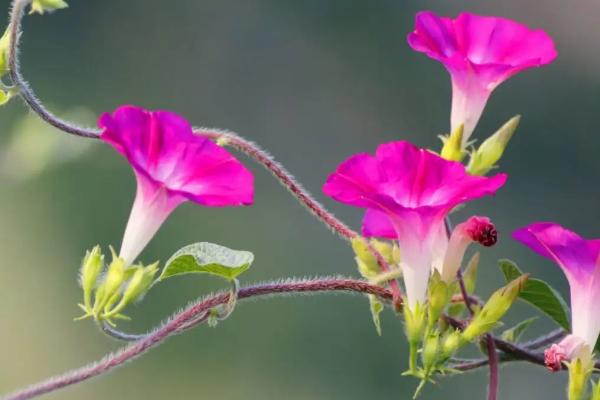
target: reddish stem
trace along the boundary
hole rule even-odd
[[[225,144],[235,148],[253,159],[260,164],[266,169],[303,205],[315,216],[328,227],[345,239],[349,241],[359,236],[359,234],[337,218],[315,199],[293,176],[284,166],[279,163],[266,151],[256,144],[232,132],[203,128],[198,128],[195,132],[216,141],[221,141]],[[401,289],[396,279],[388,281],[394,298],[393,300],[396,311],[400,311],[402,302]],[[369,244],[369,249],[376,258],[381,270],[385,272],[389,272],[390,268],[384,257],[374,247]]]

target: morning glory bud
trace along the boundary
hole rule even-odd
[[[67,8],[68,4],[63,0],[33,0],[31,7],[30,14],[39,13],[37,14],[43,15],[46,11],[51,12],[60,9]]]
[[[104,307],[116,301],[116,296],[125,278],[125,263],[124,259],[117,257],[113,250],[113,259],[111,263],[108,267],[108,270],[104,281],[97,290],[95,302],[93,309],[94,314],[97,315],[102,309]]]
[[[453,356],[462,344],[460,331],[454,329],[452,332],[445,335],[442,340],[441,359],[443,362]]]
[[[95,246],[92,250],[87,252],[82,264],[80,272],[80,280],[84,295],[84,304],[86,309],[91,310],[91,299],[92,293],[97,281],[97,279],[104,266],[104,257],[99,246]]]
[[[126,305],[138,300],[146,293],[152,284],[155,276],[158,270],[158,262],[150,265],[151,266],[137,268],[129,282],[123,294],[121,302]]]
[[[482,309],[473,319],[464,331],[463,335],[464,341],[472,341],[477,337],[486,333],[495,327],[498,322],[510,308],[523,288],[528,278],[528,274],[525,274],[510,282],[504,287],[494,292]]]
[[[409,307],[403,307],[404,316],[405,324],[405,333],[409,343],[414,344],[419,343],[423,335],[425,326],[426,314],[424,307],[418,302],[412,309]]]
[[[8,57],[10,44],[10,35],[11,25],[9,25],[4,33],[0,39],[0,77],[7,73],[9,69],[8,61]]]
[[[447,284],[442,279],[438,271],[435,270],[430,280],[428,294],[428,331],[432,329],[434,324],[438,321],[444,309],[448,302],[450,296],[450,292]]]
[[[426,371],[431,371],[437,364],[440,352],[440,343],[439,336],[436,334],[428,336],[425,340],[422,354],[421,354],[423,366]]]
[[[388,264],[392,265],[397,263],[399,259],[399,251],[398,247],[389,243],[373,239],[368,242],[362,237],[356,237],[351,240],[352,247],[356,255],[355,260],[357,263],[359,271],[364,278],[374,278],[381,273],[381,268],[378,263],[376,258],[370,248],[370,245],[381,254]]]
[[[470,174],[477,175],[484,175],[495,166],[502,156],[520,121],[520,116],[518,115],[508,121],[496,132],[482,143],[480,147],[471,154],[467,169]]]
[[[443,159],[454,161],[461,161],[464,157],[463,138],[464,125],[460,124],[449,136],[440,136],[440,138],[444,144],[440,154]]]

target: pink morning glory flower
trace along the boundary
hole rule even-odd
[[[561,268],[569,283],[571,300],[571,314],[572,334],[546,351],[546,361],[549,368],[554,370],[560,369],[561,360],[570,359],[582,356],[582,351],[590,355],[600,333],[600,315],[597,308],[600,303],[600,269],[599,265],[600,247],[600,239],[590,240],[585,240],[577,234],[557,224],[548,222],[538,222],[513,232],[513,237],[530,248],[536,253],[553,261]]]
[[[133,106],[122,106],[111,114],[105,113],[99,118],[99,125],[102,130],[101,139],[112,146],[129,161],[133,168],[137,181],[137,193],[125,232],[119,256],[132,264],[171,212],[179,205],[188,200],[204,206],[215,207],[250,205],[253,201],[253,176],[241,163],[225,150],[208,139],[193,133],[192,128],[186,120],[176,114],[165,111],[149,111]]]
[[[464,123],[463,140],[464,148],[481,115],[491,92],[499,85],[514,74],[532,67],[538,67],[552,62],[557,55],[553,41],[549,35],[541,30],[533,30],[518,22],[503,18],[462,13],[456,18],[441,17],[430,11],[424,11],[417,14],[414,31],[408,35],[408,43],[414,50],[424,53],[431,58],[441,62],[451,75],[453,94],[452,100],[451,123],[452,132]]]
[[[459,162],[448,161],[425,149],[420,149],[404,140],[380,145],[374,156],[367,154],[357,154],[345,161],[328,178],[323,188],[324,193],[338,201],[353,206],[367,209],[363,222],[363,235],[398,239],[401,255],[401,263],[409,307],[414,308],[416,304],[425,302],[428,281],[434,261],[442,263],[448,243],[443,221],[450,210],[459,204],[485,195],[492,194],[505,183],[506,175],[501,174],[491,177],[470,176]]]

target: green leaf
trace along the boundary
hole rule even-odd
[[[537,308],[549,316],[553,320],[566,330],[570,330],[569,316],[569,308],[567,304],[560,294],[547,283],[538,279],[529,279],[525,284],[525,286],[519,295],[520,298]],[[499,261],[499,266],[507,281],[512,280],[523,274],[515,263],[509,260],[504,259]]]
[[[538,317],[533,317],[520,322],[514,327],[503,332],[501,336],[502,339],[511,342],[517,342],[520,338],[520,337],[525,331],[534,321],[538,319]]]
[[[189,245],[177,251],[167,262],[158,281],[177,275],[192,273],[206,273],[218,276],[230,281],[234,279],[249,268],[255,258],[251,252],[234,250],[215,244],[204,242]]]
[[[372,316],[373,322],[375,326],[378,335],[381,336],[382,332],[380,316],[381,313],[384,309],[384,305],[377,297],[373,295],[369,295],[370,309]]]

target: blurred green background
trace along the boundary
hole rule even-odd
[[[425,8],[452,15],[464,10],[513,18],[548,31],[555,39],[560,55],[554,64],[513,77],[495,91],[474,137],[481,140],[516,113],[523,114],[522,124],[500,166],[511,178],[497,196],[476,201],[454,220],[473,214],[488,215],[495,221],[501,236],[497,246],[483,253],[479,291],[486,296],[503,281],[495,263],[500,257],[512,257],[527,271],[552,283],[567,297],[567,288],[559,270],[509,239],[511,230],[535,220],[555,220],[587,236],[600,236],[600,157],[598,98],[600,94],[599,2],[591,0],[425,1],[360,0],[70,1],[70,8],[48,16],[26,17],[22,49],[22,68],[40,97],[55,111],[94,123],[96,116],[125,103],[177,111],[197,125],[231,129],[263,145],[291,170],[325,205],[358,230],[362,212],[326,199],[319,190],[327,175],[349,154],[374,150],[379,143],[401,139],[438,149],[438,135],[449,127],[450,81],[442,66],[410,50],[405,40],[417,11]],[[76,282],[78,265],[86,248],[119,244],[135,190],[133,175],[125,161],[103,143],[60,135],[26,118],[28,112],[17,100],[0,110],[0,144],[4,149],[0,181],[0,394],[96,359],[120,345],[102,335],[90,321],[74,323],[81,295]],[[262,300],[243,304],[231,318],[214,329],[203,327],[175,338],[122,369],[47,397],[55,399],[408,399],[417,382],[401,376],[407,355],[400,321],[388,311],[383,315],[383,337],[376,336],[366,300],[358,296],[328,295]],[[338,274],[357,276],[350,249],[294,201],[262,168],[239,156],[256,174],[256,204],[249,208],[209,209],[187,204],[176,210],[143,254],[143,261],[166,260],[178,247],[197,241],[208,241],[255,252],[256,262],[242,283],[286,277]],[[141,305],[129,311],[135,321],[121,326],[132,331],[147,329],[193,298],[220,287],[220,283],[202,276],[170,280],[154,289]],[[514,363],[501,369],[501,399],[563,399],[565,374],[551,375],[540,367]],[[487,370],[445,379],[425,390],[423,399],[482,399],[485,395]],[[536,313],[527,305],[519,305],[506,318],[511,322]],[[528,337],[554,328],[545,318],[538,319]],[[20,142],[13,137],[18,131],[30,134]],[[55,149],[50,157],[37,148]]]

